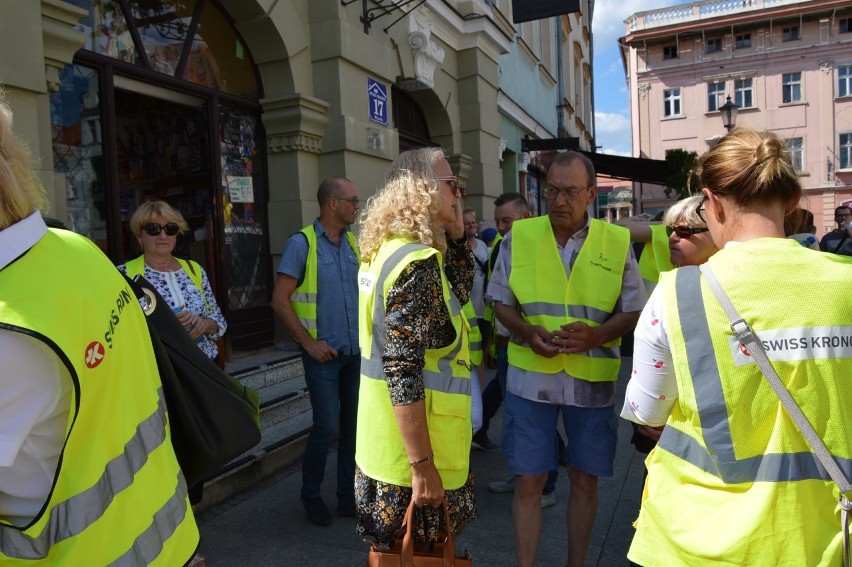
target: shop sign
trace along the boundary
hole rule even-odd
[[[253,203],[254,201],[252,177],[248,176],[232,177],[234,176],[226,176],[230,201],[233,203]]]
[[[368,103],[369,105],[368,112],[370,120],[386,126],[388,125],[387,96],[387,86],[373,79],[368,78]]]

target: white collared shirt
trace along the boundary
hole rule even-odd
[[[69,372],[49,347],[39,340],[18,332],[0,330],[0,356],[4,362],[0,378],[0,493],[0,518],[19,526],[24,525],[34,518],[45,502],[52,486],[59,456],[61,452],[70,405],[71,378]],[[40,213],[36,212],[0,232],[0,269],[4,269],[37,243],[48,231]]]

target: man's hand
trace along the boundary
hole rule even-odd
[[[646,425],[637,425],[637,431],[642,435],[651,439],[658,442],[665,426],[659,426],[655,427]]]
[[[440,476],[437,469],[434,464],[434,459],[431,459],[412,466],[412,498],[416,507],[429,506],[436,508],[440,507],[444,499],[445,493]]]
[[[319,341],[311,339],[302,343],[303,348],[308,352],[313,359],[320,363],[325,363],[332,359],[337,357],[339,353],[334,349],[324,340]]]
[[[559,347],[559,352],[563,354],[574,354],[588,351],[603,344],[597,332],[598,327],[591,327],[584,322],[577,321],[563,325],[559,330],[552,332],[552,342]]]
[[[535,353],[546,358],[551,358],[559,354],[561,348],[552,342],[552,333],[540,326],[529,325],[523,337]]]

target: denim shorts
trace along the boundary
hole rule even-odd
[[[547,472],[558,467],[557,434],[557,420],[561,409],[567,440],[568,465],[598,477],[612,477],[616,445],[618,422],[613,406],[598,408],[587,408],[572,406],[564,406],[528,400],[507,392],[505,400],[502,436],[503,451],[506,455],[509,473],[517,475],[535,475]]]

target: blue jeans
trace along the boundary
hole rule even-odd
[[[346,355],[335,358],[325,363],[318,363],[306,351],[302,350],[302,358],[307,386],[313,410],[313,423],[308,438],[302,465],[302,481],[301,498],[320,497],[328,452],[339,427],[339,447],[337,461],[337,492],[338,504],[350,504],[354,502],[355,451],[357,414],[360,374],[360,355]]]

